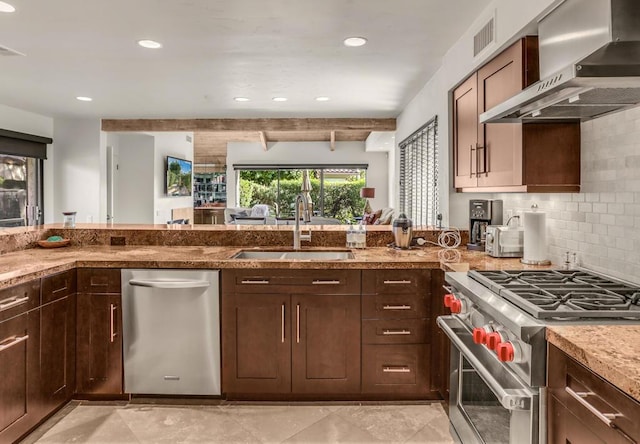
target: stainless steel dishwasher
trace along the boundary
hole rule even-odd
[[[220,370],[219,277],[219,270],[122,269],[122,280],[124,384],[126,393],[137,394],[194,395],[221,395]]]

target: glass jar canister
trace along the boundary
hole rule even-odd
[[[63,228],[75,228],[76,224],[76,214],[78,214],[74,211],[75,212],[63,212]]]

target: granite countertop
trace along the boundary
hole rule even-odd
[[[294,269],[383,269],[406,268],[427,269],[440,268],[446,271],[463,271],[471,269],[534,269],[539,267],[522,265],[518,259],[494,259],[481,252],[469,251],[465,249],[446,250],[436,247],[417,248],[410,250],[397,250],[383,247],[352,250],[356,258],[347,260],[281,260],[231,259],[239,250],[247,250],[252,248],[209,246],[100,246],[68,247],[52,249],[29,249],[0,255],[0,288],[5,288],[31,279],[77,267],[134,268],[267,268]],[[290,250],[290,248],[260,247],[259,250]],[[315,248],[312,250],[345,250],[333,248]]]
[[[640,325],[593,325],[589,326],[567,326],[549,327],[546,334],[549,342],[583,365],[602,377],[636,400],[640,403]]]

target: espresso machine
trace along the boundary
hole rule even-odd
[[[470,222],[469,235],[469,242],[467,246],[469,250],[485,251],[486,230],[488,225],[502,225],[503,221],[503,201],[501,200],[471,199],[469,205]]]

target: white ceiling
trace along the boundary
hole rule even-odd
[[[396,117],[437,69],[444,54],[470,25],[489,0],[103,0],[4,0],[16,7],[15,13],[0,13],[0,45],[25,53],[26,57],[0,56],[0,103],[49,116],[116,118],[263,117]],[[347,36],[365,36],[370,42],[362,48],[347,48],[341,43]],[[164,43],[161,50],[143,49],[135,43],[140,39],[152,39]],[[91,96],[95,101],[87,103],[76,101],[75,96]],[[232,101],[237,95],[252,98],[247,104]],[[289,102],[275,103],[270,99],[276,96],[288,96]],[[315,102],[316,96],[330,96],[329,102]]]

